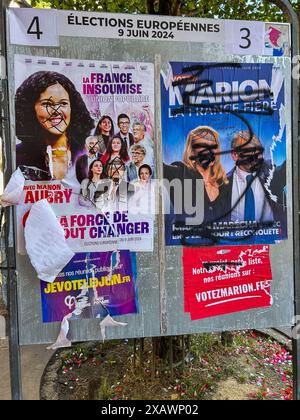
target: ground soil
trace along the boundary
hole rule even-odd
[[[163,360],[152,355],[152,340],[138,341],[112,341],[104,343],[88,343],[77,345],[71,349],[59,351],[54,357],[45,372],[41,389],[41,399],[79,400],[248,400],[292,400],[292,357],[285,347],[267,336],[248,331],[234,333],[233,346],[223,347],[219,334],[204,334],[191,336],[189,345],[179,350],[175,366],[170,364],[170,360]]]

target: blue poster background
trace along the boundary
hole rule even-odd
[[[163,148],[163,162],[169,165],[177,161],[182,161],[185,144],[189,132],[199,126],[210,126],[220,134],[221,151],[229,151],[221,156],[221,163],[228,175],[235,165],[230,153],[232,138],[238,131],[252,129],[254,134],[259,138],[265,150],[264,155],[265,161],[274,163],[277,168],[286,163],[286,130],[284,118],[284,81],[279,82],[281,70],[273,64],[240,64],[236,66],[228,64],[211,63],[172,62],[167,72],[164,68],[161,77],[162,130]],[[232,231],[230,240],[219,239],[215,245],[224,244],[238,245],[243,244],[271,244],[278,240],[287,239],[287,226],[282,226],[279,234],[269,234],[266,230],[241,240]],[[194,76],[198,83],[202,81],[209,86],[200,91],[201,98],[197,102],[199,111],[188,102],[183,105],[185,93],[200,86],[192,83],[188,88],[187,84],[171,85],[189,76]],[[166,245],[183,245],[182,241],[177,236],[175,240],[172,234],[171,219],[166,216]],[[199,244],[212,245],[211,241],[202,240],[200,236],[189,241],[192,245]],[[241,118],[230,112],[220,112],[220,106],[240,113]],[[268,85],[271,91],[263,92]],[[224,93],[216,95],[216,91]],[[227,92],[230,86],[232,92]],[[205,110],[202,106],[210,108]],[[276,135],[277,141],[273,142]]]

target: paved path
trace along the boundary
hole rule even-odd
[[[44,345],[37,345],[33,346],[23,346],[21,349],[22,373],[23,393],[23,400],[39,400],[39,390],[41,377],[46,366],[53,353],[52,351],[48,351]],[[8,339],[0,339],[0,400],[7,400],[11,399],[10,384],[9,362],[8,343]]]

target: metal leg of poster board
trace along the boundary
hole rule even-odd
[[[293,158],[293,181],[294,221],[294,273],[295,295],[295,308],[296,322],[298,321],[300,314],[300,269],[299,256],[300,252],[299,233],[299,179],[299,135],[300,131],[299,122],[299,81],[298,70],[292,79],[292,100],[293,142],[292,148]],[[298,61],[293,63],[296,65],[299,61],[300,47],[300,31],[299,18],[288,0],[267,0],[270,2],[275,4],[282,9],[288,18],[292,26],[292,59]],[[295,327],[293,337],[293,357],[294,379],[294,400],[300,400],[300,331],[297,332]]]
[[[300,265],[299,260],[300,250],[299,227],[300,224],[299,215],[300,206],[299,201],[299,184],[300,180],[299,171],[299,165],[300,159],[299,154],[300,116],[299,99],[300,95],[299,80],[296,75],[294,75],[293,84],[293,91],[294,95],[293,100],[293,112],[294,134],[294,173],[295,171],[294,180],[294,202],[295,210],[294,235],[296,231],[297,233],[295,237],[294,253],[295,257],[295,310],[297,327],[299,326],[300,320]],[[299,328],[295,328],[295,333],[293,341],[294,363],[294,400],[300,400],[300,332]],[[299,18],[296,14],[297,23],[295,23],[293,30],[293,41],[294,45],[293,50],[293,58],[297,57],[297,61],[300,65],[300,29]],[[295,73],[299,74],[299,70]]]
[[[15,269],[10,269],[8,273],[8,280],[9,314],[9,324],[10,338],[9,342],[10,354],[10,370],[11,388],[12,400],[21,400],[22,398],[21,359],[20,353],[19,338],[18,321],[18,317],[17,284],[17,277]]]
[[[18,310],[17,289],[17,281],[15,247],[14,213],[12,208],[5,209],[5,241],[6,257],[5,259],[6,267],[0,267],[7,277],[7,296],[9,316],[9,348],[11,391],[13,400],[22,400],[21,362],[19,340]],[[5,170],[4,177],[6,182],[10,179],[12,172],[12,159],[11,140],[9,124],[8,87],[8,82],[6,77],[2,74],[1,86],[0,113],[1,119],[0,130],[0,134],[3,138],[5,151]],[[4,59],[2,62],[4,67],[6,60],[6,29],[5,12],[8,1],[0,0],[0,40],[1,54]],[[1,69],[5,72],[6,74],[6,69]]]

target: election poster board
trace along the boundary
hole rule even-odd
[[[25,178],[25,186],[16,213],[21,343],[53,343],[66,319],[70,322],[68,337],[72,342],[101,339],[99,324],[108,315],[116,320],[115,328],[107,328],[106,337],[110,339],[161,336],[285,325],[291,325],[293,314],[293,250],[291,96],[290,26],[286,24],[78,12],[33,10],[10,10],[8,16],[8,56],[14,162]],[[72,257],[50,281],[41,280],[28,253],[27,233],[33,209],[43,200],[50,206]]]

